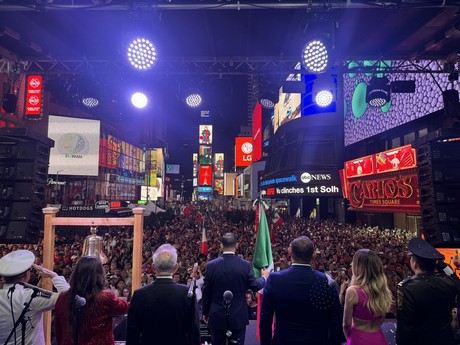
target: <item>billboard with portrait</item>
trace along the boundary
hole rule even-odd
[[[208,144],[208,145],[212,144],[212,125],[199,125],[199,144]]]
[[[209,145],[200,145],[199,148],[199,161],[198,161],[200,165],[211,165],[212,163],[212,147]]]

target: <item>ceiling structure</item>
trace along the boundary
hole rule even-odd
[[[182,93],[192,85],[202,86],[211,101],[203,105],[213,113],[217,133],[221,135],[221,143],[232,143],[240,125],[247,124],[256,91],[265,88],[278,88],[300,58],[303,46],[310,38],[321,37],[329,40],[333,47],[333,62],[344,71],[344,61],[360,60],[397,59],[411,62],[429,59],[448,61],[457,68],[460,44],[460,0],[392,0],[370,1],[340,0],[276,1],[191,0],[0,0],[0,70],[12,73],[19,71],[44,73],[52,86],[57,80],[64,81],[56,87],[70,86],[86,75],[98,86],[112,107],[101,108],[108,119],[115,113],[118,120],[125,121],[132,111],[122,107],[120,99],[127,89],[140,85],[149,88],[157,95],[154,102],[158,107],[154,111],[165,115],[173,128],[170,145],[177,138],[196,140],[198,115],[189,113],[182,105]],[[134,71],[128,66],[125,53],[127,44],[133,37],[144,34],[155,44],[158,54],[157,66],[144,73]]]

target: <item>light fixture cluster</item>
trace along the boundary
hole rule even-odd
[[[98,106],[99,104],[99,99],[92,97],[86,97],[82,99],[82,101],[83,105],[88,108],[94,108]]]
[[[127,55],[129,61],[134,68],[141,70],[146,70],[150,68],[155,64],[156,60],[156,50],[154,46],[148,39],[142,38],[136,39],[129,45]]]
[[[326,45],[322,41],[318,40],[314,40],[307,43],[304,47],[302,57],[303,57],[302,62],[306,70],[315,73],[319,73],[324,72],[328,64],[329,54]]]
[[[192,108],[196,108],[200,106],[202,103],[202,96],[198,93],[191,93],[186,96],[185,101],[188,106]]]

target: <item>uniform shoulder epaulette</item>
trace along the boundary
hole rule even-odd
[[[402,286],[413,279],[413,276],[409,276],[405,278],[405,279],[398,283],[399,288],[400,287]]]

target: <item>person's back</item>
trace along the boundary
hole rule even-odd
[[[157,249],[152,257],[153,267],[158,277],[154,282],[135,291],[132,298],[128,312],[126,345],[161,345],[165,344],[176,345],[200,345],[200,328],[195,295],[188,296],[188,286],[174,282],[173,275],[178,268],[177,259],[177,251],[171,244],[164,244]]]
[[[284,345],[314,345],[339,344],[344,340],[341,328],[342,312],[336,288],[330,284],[327,276],[323,273],[312,269],[310,265],[314,250],[314,246],[309,238],[303,236],[294,240],[288,250],[292,260],[292,265],[289,269],[274,273],[271,273],[264,288],[260,318],[260,329],[261,345],[277,344]],[[275,317],[275,331],[272,337],[272,325]]]
[[[191,310],[189,306],[192,300],[187,297],[188,290],[187,286],[176,283],[170,280],[160,278],[154,282],[139,289],[135,293],[131,301],[130,310],[128,321],[131,328],[134,323],[142,335],[141,339],[135,341],[128,333],[127,344],[143,344],[147,345],[154,344],[162,344],[181,345],[189,343],[186,332],[178,331],[189,327],[190,314]]]
[[[277,344],[326,344],[329,334],[332,319],[334,319],[339,331],[342,314],[337,292],[334,287],[330,285],[325,274],[311,269],[311,267],[293,266],[286,270],[270,274],[263,295],[262,306],[273,303],[276,316],[276,326],[273,341]],[[268,316],[263,312],[267,309],[262,309],[261,320]],[[264,322],[266,327],[270,322]]]

